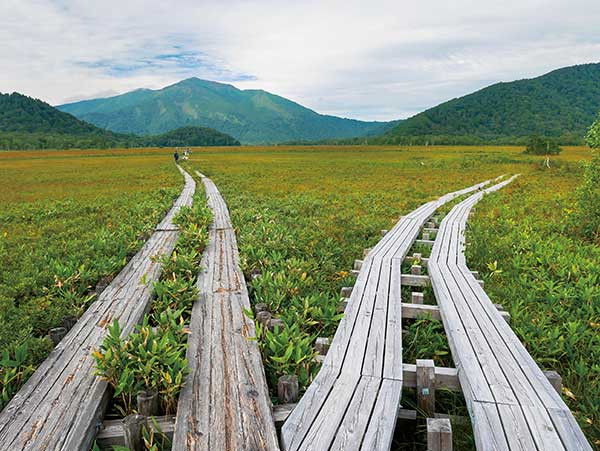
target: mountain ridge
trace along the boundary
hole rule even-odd
[[[10,149],[75,148],[139,147],[148,146],[221,146],[240,145],[238,141],[228,135],[206,127],[182,127],[160,135],[143,137],[116,133],[102,129],[83,121],[68,113],[62,112],[43,101],[14,92],[10,94],[0,94],[0,148]]]
[[[517,141],[531,135],[541,135],[567,142],[580,141],[600,108],[600,63],[591,63],[560,68],[536,77],[496,83],[467,95],[452,99],[424,111],[403,121],[379,137],[380,143],[414,143],[442,141],[460,143],[461,139],[473,138],[481,141],[510,140]]]
[[[243,142],[251,144],[264,143],[274,143],[293,140],[312,140],[332,138],[347,138],[371,134],[387,124],[386,122],[368,122],[320,114],[293,101],[261,89],[241,90],[232,85],[191,77],[157,90],[132,91],[116,96],[99,99],[86,100],[57,106],[60,110],[70,113],[97,126],[118,132],[142,134],[159,133],[178,127],[192,125],[208,126],[231,135]]]

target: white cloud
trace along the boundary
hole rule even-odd
[[[419,3],[402,1],[299,1],[287,2],[270,0],[149,2],[105,0],[101,2],[75,1],[5,0],[0,4],[0,92],[20,91],[55,104],[144,87],[158,88],[190,76],[230,82],[241,88],[260,88],[289,98],[320,112],[364,119],[390,119],[405,117],[450,98],[457,97],[494,82],[534,76],[562,66],[600,60],[600,3],[595,0],[426,1]]]

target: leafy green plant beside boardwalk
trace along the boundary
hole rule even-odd
[[[194,196],[194,207],[183,207],[175,219],[181,231],[176,248],[172,255],[163,258],[163,274],[160,280],[154,284],[155,298],[151,306],[151,311],[133,333],[123,337],[117,320],[113,323],[100,349],[93,352],[96,363],[97,375],[108,382],[114,389],[114,408],[120,415],[125,416],[137,411],[136,396],[139,391],[158,391],[160,407],[162,414],[176,414],[179,393],[183,387],[188,371],[186,356],[188,328],[192,305],[198,294],[195,285],[203,252],[208,240],[208,227],[213,217],[205,202],[204,194]]]
[[[1,407],[9,400],[53,347],[47,335],[51,328],[60,327],[68,317],[79,316],[140,247],[169,208],[179,192],[181,180],[180,175],[173,166],[170,155],[153,152],[72,152],[8,152],[0,153],[0,258],[0,349],[2,353],[0,376]]]

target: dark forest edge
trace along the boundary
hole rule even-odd
[[[200,146],[231,146],[240,145],[239,141],[226,134],[207,127],[195,126],[182,127],[159,135],[139,137],[135,135],[121,134],[102,129],[82,121],[67,113],[63,113],[44,102],[16,93],[11,94],[0,94],[0,149],[9,150],[114,148]]]

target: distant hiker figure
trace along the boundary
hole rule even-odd
[[[176,164],[178,163],[179,159],[179,153],[176,151],[175,150],[174,157]]]

